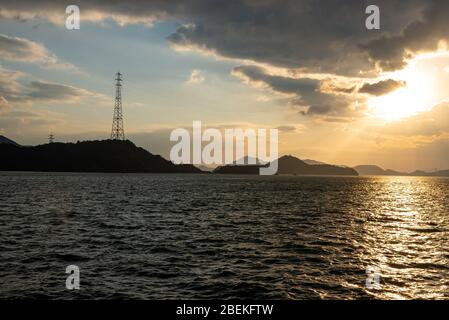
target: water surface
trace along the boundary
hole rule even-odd
[[[393,177],[315,177],[118,174],[0,173],[0,298],[96,298],[179,299],[208,298],[332,299],[449,298],[449,241],[449,178]],[[65,267],[70,264],[78,265],[81,271],[81,288],[75,292],[65,289]],[[366,288],[367,269],[377,272],[380,278],[380,287]]]

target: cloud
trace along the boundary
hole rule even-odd
[[[0,66],[0,94],[8,103],[20,100],[23,96],[23,91],[24,89],[23,85],[19,82],[19,79],[25,76],[25,73],[18,71],[6,69]]]
[[[340,0],[335,1],[319,0],[304,0],[302,1],[237,1],[209,4],[205,1],[196,1],[188,13],[190,18],[189,23],[184,24],[167,39],[177,47],[216,53],[221,56],[258,62],[289,69],[301,69],[311,72],[321,72],[348,75],[358,75],[360,70],[367,73],[373,69],[364,51],[357,45],[377,38],[379,33],[367,31],[364,24],[366,16],[365,11],[368,1]],[[419,18],[419,12],[416,8],[418,1],[409,1],[405,4],[395,0],[377,2],[382,9],[382,30],[394,34],[402,30],[410,19]],[[399,11],[401,18],[397,17]]]
[[[168,37],[168,41],[178,48],[192,49],[212,52],[224,57],[258,62],[289,69],[302,69],[310,71],[349,75],[357,75],[361,69],[367,75],[373,67],[369,57],[375,62],[383,57],[376,57],[375,44],[379,37],[394,37],[401,34],[411,21],[419,21],[423,13],[430,6],[419,0],[379,0],[375,3],[381,8],[382,19],[381,32],[374,32],[366,30],[364,22],[366,18],[365,9],[370,2],[357,0],[287,0],[282,2],[271,0],[257,1],[251,0],[227,1],[191,0],[187,6],[183,0],[163,1],[138,1],[116,2],[97,0],[80,0],[76,3],[81,7],[81,21],[104,21],[111,19],[121,24],[136,23],[150,24],[163,20],[180,21],[180,27]],[[58,1],[43,0],[37,4],[30,0],[20,0],[12,1],[0,0],[2,9],[0,13],[3,17],[18,18],[23,20],[44,17],[59,24],[65,19],[65,4]],[[447,16],[446,5],[443,1],[433,0],[434,7],[440,11],[440,17]],[[439,39],[430,25],[426,30],[431,39]],[[391,41],[387,44],[398,46]]]
[[[72,102],[79,100],[80,98],[92,95],[90,92],[84,89],[66,85],[41,81],[33,81],[26,87],[30,90],[25,96],[33,100],[55,101],[59,101]]]
[[[36,80],[28,82],[22,81],[20,80],[29,76],[23,72],[6,69],[0,66],[0,97],[9,104],[13,106],[18,105],[30,104],[38,102],[43,102],[52,103],[56,102],[61,103],[74,103],[79,101],[82,99],[94,99],[96,104],[102,104],[106,101],[109,103],[110,99],[101,94],[91,92],[85,89],[63,84],[47,82],[40,80]]]
[[[441,40],[449,40],[449,26],[446,22],[449,11],[449,2],[440,0],[379,0],[375,3],[381,8],[381,30],[371,32],[365,28],[365,9],[371,2],[363,0],[287,0],[282,2],[271,0],[258,1],[250,0],[223,1],[191,0],[187,6],[183,0],[163,1],[139,1],[113,2],[102,0],[80,0],[76,3],[81,7],[81,29],[84,21],[104,22],[111,19],[122,25],[130,23],[150,24],[160,21],[179,22],[179,27],[166,38],[173,47],[212,53],[218,56],[257,66],[264,66],[264,71],[251,70],[248,66],[235,68],[233,72],[252,85],[263,86],[282,96],[285,102],[305,115],[324,115],[328,121],[344,122],[348,118],[360,116],[364,111],[366,97],[357,93],[376,95],[386,94],[399,86],[391,81],[382,82],[376,78],[381,70],[392,70],[404,67],[409,58],[422,51],[434,50]],[[58,1],[44,0],[37,4],[30,0],[20,0],[12,1],[0,0],[1,6],[0,17],[25,20],[45,18],[61,25],[65,18],[65,4]],[[310,77],[310,73],[322,75],[351,77],[355,80],[346,85],[339,83],[327,85],[323,78]],[[22,47],[32,47],[32,51],[40,51],[22,39],[14,38],[18,52],[23,52]],[[201,73],[192,73],[188,83],[202,82]],[[268,73],[269,68],[281,69],[284,75]],[[52,57],[47,53],[34,56]],[[26,54],[20,53],[18,57],[29,58]],[[8,52],[10,58],[15,55]]]
[[[42,135],[42,132],[48,133],[49,127],[58,126],[65,128],[69,125],[64,120],[64,115],[41,108],[33,108],[37,103],[41,106],[53,103],[64,104],[84,103],[95,106],[101,105],[106,99],[103,95],[91,92],[84,89],[62,84],[49,82],[38,80],[29,81],[30,76],[22,72],[6,69],[0,66],[0,132],[8,132],[8,134],[19,135],[35,134]],[[108,98],[109,106],[112,100]]]
[[[202,83],[205,79],[205,78],[201,71],[194,69],[196,70],[192,70],[188,80],[187,81],[188,84],[197,84]]]
[[[270,101],[270,97],[269,97],[265,95],[260,95],[256,97],[256,101],[261,102],[266,102]]]
[[[289,133],[296,132],[296,128],[295,126],[287,125],[282,125],[275,128],[277,129],[281,132],[285,133]]]
[[[10,136],[25,135],[36,134],[38,131],[38,135],[42,136],[43,131],[46,138],[49,131],[49,127],[64,124],[64,122],[58,115],[41,110],[30,110],[25,107],[21,107],[20,110],[2,113],[0,120],[0,132],[5,132]]]
[[[389,80],[383,80],[376,83],[366,83],[359,88],[358,91],[360,93],[364,93],[376,96],[379,96],[387,94],[400,88],[406,86],[406,83],[403,81],[398,81],[391,79],[387,79]]]
[[[166,20],[179,22],[179,27],[166,38],[174,48],[212,53],[216,56],[235,60],[241,63],[262,66],[266,69],[278,68],[284,75],[253,72],[249,69],[234,69],[234,73],[251,80],[251,84],[257,83],[285,96],[285,101],[304,115],[324,115],[337,121],[362,114],[366,97],[356,97],[358,88],[364,93],[376,95],[384,94],[395,86],[392,82],[373,84],[377,79],[379,68],[395,64],[401,68],[406,49],[419,51],[424,47],[433,48],[445,35],[440,25],[433,27],[428,22],[438,11],[442,17],[448,15],[447,4],[437,0],[426,2],[419,0],[380,0],[376,3],[381,9],[381,31],[368,31],[365,26],[365,8],[371,2],[356,0],[287,0],[282,2],[271,0],[258,1],[246,0],[213,2],[206,0],[191,0],[187,6],[182,0],[164,1],[143,1],[111,2],[99,0],[79,0],[77,4],[81,7],[81,24],[85,21],[103,22],[111,19],[120,24],[137,23],[149,24]],[[11,18],[32,19],[45,17],[60,24],[65,18],[65,5],[57,1],[43,0],[37,5],[30,0],[0,1],[2,5],[1,15]],[[351,77],[356,80],[347,85],[325,85],[325,81],[303,75],[311,73],[322,75]],[[200,83],[205,79],[199,70],[193,70],[187,83]],[[426,24],[425,32],[419,32],[418,28],[411,29],[413,24]],[[422,42],[410,40],[420,35],[429,41]]]
[[[323,81],[322,81],[320,89],[322,92],[335,93],[349,94],[353,94],[358,91],[355,85],[349,86],[341,86],[336,84],[329,80],[325,80]]]
[[[81,7],[81,22],[86,21],[104,22],[111,19],[122,25],[130,23],[150,24],[159,21],[178,21],[180,26],[166,38],[174,48],[211,53],[218,57],[233,59],[241,63],[280,69],[285,75],[257,74],[248,69],[235,69],[233,73],[239,73],[252,82],[262,84],[276,92],[287,95],[287,103],[300,109],[300,114],[333,116],[335,121],[340,121],[339,117],[352,117],[363,111],[364,97],[355,97],[358,92],[376,95],[385,94],[397,87],[392,81],[380,82],[376,78],[381,70],[391,70],[404,67],[408,59],[418,52],[435,49],[440,40],[449,39],[448,27],[446,22],[449,11],[448,1],[434,0],[427,1],[415,0],[380,0],[375,3],[381,8],[381,31],[368,31],[365,26],[365,9],[371,2],[363,0],[287,0],[282,2],[271,0],[258,1],[246,0],[213,2],[206,0],[191,0],[187,6],[182,0],[164,1],[139,1],[113,2],[98,0],[79,0],[77,4]],[[10,18],[19,18],[23,20],[45,18],[59,24],[65,19],[65,5],[59,1],[43,0],[37,5],[30,0],[0,1],[2,7],[0,15]],[[312,73],[322,75],[353,77],[355,81],[346,86],[331,84],[326,87],[325,81],[303,76]],[[43,49],[24,43],[24,39],[14,38],[18,52],[24,52],[20,48],[33,47],[32,51],[41,52],[39,60],[51,59],[51,54],[43,54]],[[187,83],[200,83],[205,79],[198,70],[193,70]],[[22,53],[17,57],[30,58]],[[367,85],[365,79],[373,79]]]
[[[16,37],[10,37],[0,33],[0,49],[1,59],[15,61],[30,63],[36,63],[48,67],[53,68],[76,69],[76,67],[67,63],[60,62],[56,56],[50,52],[42,45],[27,39]]]
[[[157,12],[152,13],[148,11],[149,3],[146,4],[140,1],[131,1],[130,4],[98,0],[96,1],[84,0],[79,0],[75,3],[80,7],[81,15],[81,23],[88,21],[91,22],[102,22],[111,19],[122,26],[129,24],[143,24],[147,26],[152,26],[155,21],[166,18],[167,14],[160,10]],[[63,25],[67,16],[65,10],[68,4],[57,0],[42,0],[37,4],[31,0],[17,0],[13,2],[1,0],[0,18],[14,19],[20,21],[46,19],[57,25]]]
[[[265,70],[259,67],[250,65],[235,67],[233,70],[233,74],[241,78],[246,82],[257,87],[267,88],[286,97],[288,104],[297,108],[299,113],[305,115],[315,115],[341,117],[347,118],[360,116],[364,110],[362,105],[356,107],[354,97],[344,95],[321,92],[322,80],[310,78],[294,78],[270,74]]]
[[[2,112],[6,110],[9,110],[10,108],[10,106],[7,100],[2,96],[0,96],[0,112]]]
[[[429,1],[422,1],[421,6],[423,6],[419,16],[413,20],[399,33],[385,33],[378,38],[367,41],[360,45],[360,48],[368,53],[371,60],[381,69],[387,71],[391,71],[404,68],[410,58],[421,52],[428,52],[437,50],[440,40],[449,41],[449,24],[446,22],[449,14],[449,2],[442,0],[431,0]]]

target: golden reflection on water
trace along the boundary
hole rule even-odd
[[[376,186],[372,191],[370,202],[374,206],[366,218],[363,229],[365,233],[364,240],[367,245],[360,252],[359,259],[368,267],[374,267],[379,270],[381,281],[379,289],[366,289],[368,293],[374,297],[384,299],[440,299],[448,297],[448,232],[447,217],[443,217],[444,209],[440,206],[445,204],[446,192],[433,183],[434,179],[410,177],[383,177],[376,180]]]

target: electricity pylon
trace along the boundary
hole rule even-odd
[[[121,92],[121,84],[122,80],[121,78],[122,74],[117,71],[115,80],[116,82],[115,86],[116,88],[116,93],[114,110],[113,117],[111,136],[111,140],[125,140],[124,128],[123,123],[122,105]]]

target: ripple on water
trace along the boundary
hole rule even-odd
[[[152,299],[195,298],[318,299],[415,298],[448,298],[449,258],[447,247],[449,240],[449,203],[447,199],[449,179],[407,177],[357,178],[335,177],[268,177],[196,175],[160,175],[0,173],[0,248],[2,255],[0,262],[0,298],[28,297],[45,299],[60,298]],[[74,295],[65,289],[65,266],[75,264],[80,267],[82,289]],[[367,268],[373,268],[380,276],[380,290],[366,288]]]

